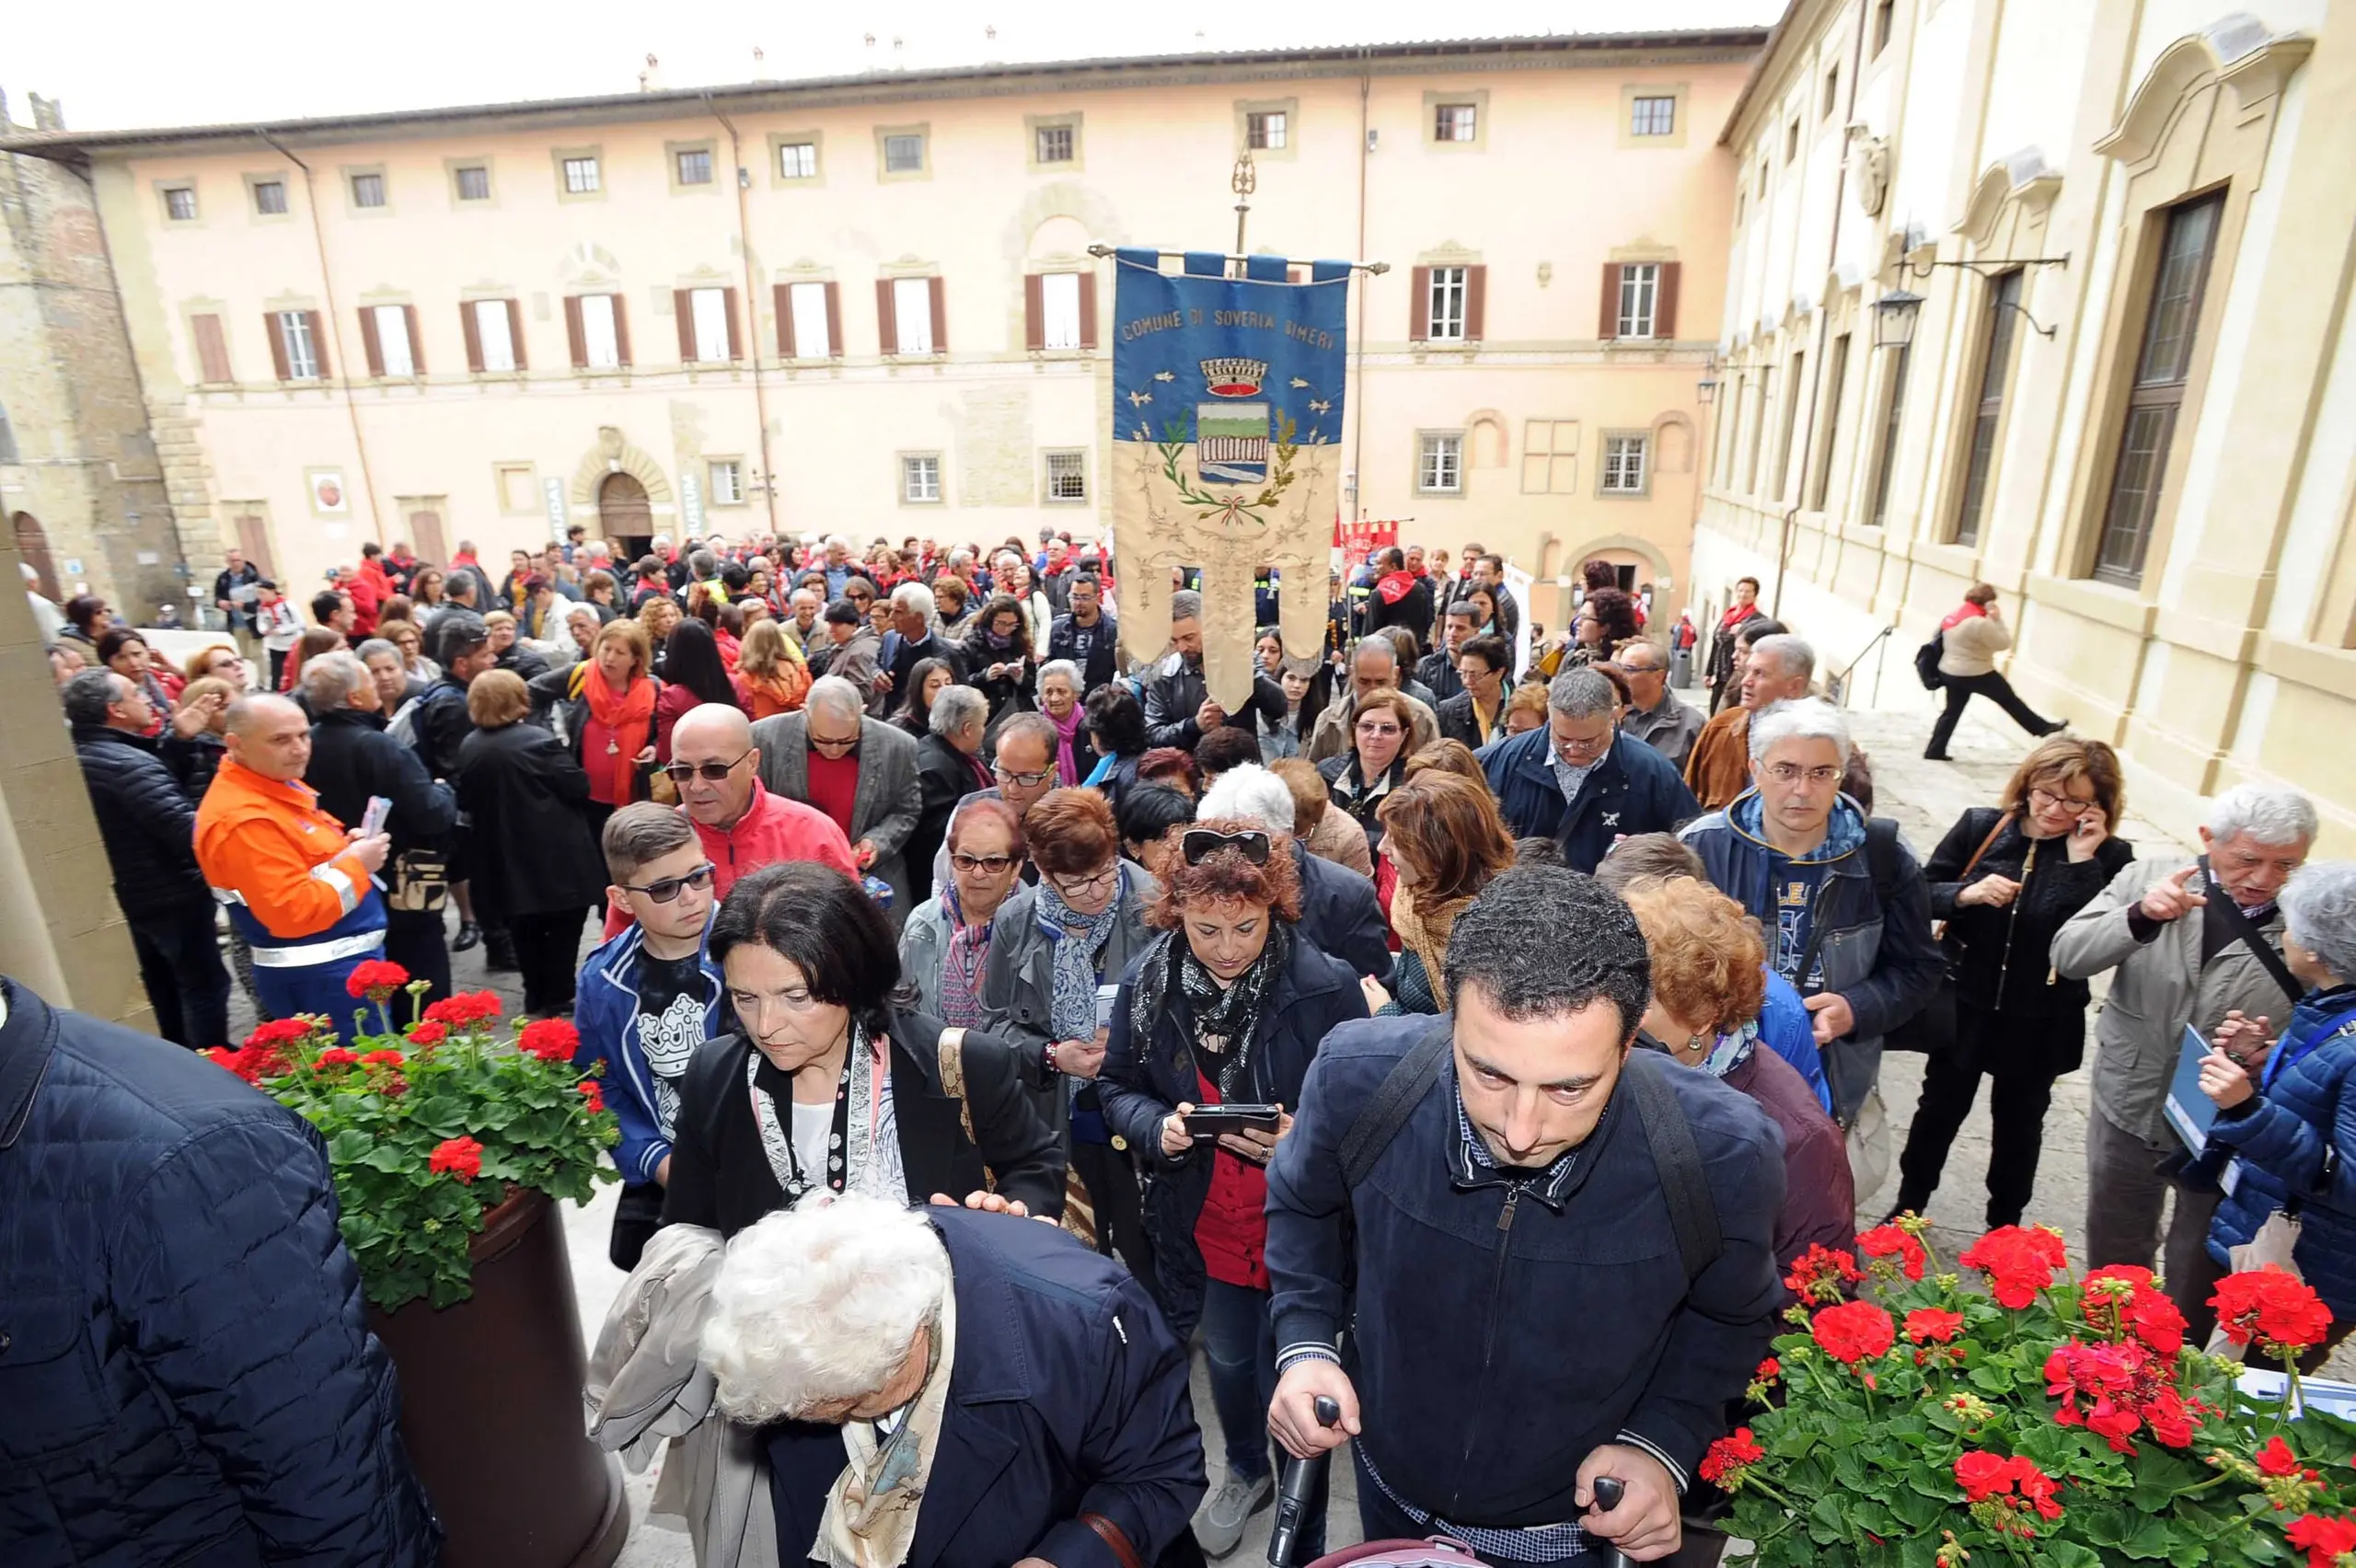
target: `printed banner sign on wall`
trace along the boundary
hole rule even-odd
[[[1327,596],[1317,589],[1327,574],[1341,472],[1348,262],[1309,263],[1306,282],[1290,282],[1292,262],[1278,257],[1251,257],[1244,278],[1228,278],[1223,256],[1188,252],[1183,274],[1164,273],[1160,252],[1126,248],[1116,252],[1114,356],[1114,540],[1123,572],[1122,642],[1131,658],[1153,659],[1166,650],[1172,568],[1200,567],[1204,602],[1204,668],[1211,697],[1233,711],[1253,690],[1253,575],[1266,564],[1306,590],[1283,594],[1282,625],[1288,652],[1314,658],[1322,648]]]
[[[1336,523],[1337,542],[1342,551],[1345,577],[1365,562],[1373,552],[1398,544],[1399,526],[1396,521],[1361,520],[1345,524]]]

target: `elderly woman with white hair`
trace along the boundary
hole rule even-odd
[[[718,1270],[701,1343],[719,1410],[735,1422],[759,1425],[781,1559],[837,1565],[924,1564],[930,1568],[1014,1568],[1175,1562],[1207,1482],[1201,1440],[1191,1409],[1186,1355],[1130,1275],[1053,1229],[1010,1215],[942,1207],[914,1210],[848,1194],[770,1216],[735,1239]]]
[[[2220,1107],[2209,1140],[2231,1153],[2234,1161],[2206,1242],[2211,1261],[2220,1267],[2292,1262],[2330,1309],[2333,1322],[2327,1339],[2302,1354],[2301,1369],[2313,1373],[2356,1326],[2356,861],[2309,863],[2292,874],[2281,892],[2283,963],[2308,987],[2277,1040],[2267,1039],[2267,1020],[2229,1014],[2200,1068],[2200,1088]],[[2283,1237],[2277,1216],[2298,1227]],[[2235,1250],[2256,1249],[2237,1261]]]
[[[1079,765],[1083,759],[1095,764],[1084,736],[1086,715],[1081,704],[1084,696],[1081,673],[1076,662],[1068,659],[1053,659],[1041,665],[1036,681],[1038,709],[1055,725],[1057,738],[1055,758],[1058,786],[1070,788],[1080,784],[1085,774]]]

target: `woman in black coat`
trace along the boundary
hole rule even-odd
[[[583,924],[593,906],[604,902],[608,874],[589,817],[590,780],[581,765],[551,731],[525,722],[532,703],[524,679],[496,668],[476,677],[468,689],[468,710],[474,726],[460,746],[454,790],[468,830],[468,865],[477,917],[503,924],[512,931],[528,1013],[545,1017],[571,1012]]]
[[[1031,711],[1037,664],[1022,607],[1016,600],[1002,595],[991,598],[973,622],[961,645],[969,685],[980,691],[988,703],[987,726],[994,732],[1000,721],[1011,712]]]
[[[984,1190],[987,1171],[999,1193],[1040,1216],[1062,1214],[1065,1157],[1022,1088],[1010,1045],[977,1032],[945,1031],[938,1019],[899,1008],[901,971],[890,921],[859,886],[837,870],[810,861],[768,865],[735,882],[709,931],[709,952],[722,973],[733,1031],[701,1046],[684,1077],[663,1220],[710,1227],[726,1238],[814,1191],[853,1192],[920,1205],[938,1193],[960,1197]]]
[[[1923,868],[1934,918],[1946,920],[1944,943],[1954,979],[1956,1040],[1926,1057],[1923,1090],[1901,1159],[1899,1211],[1924,1212],[1939,1181],[1947,1152],[1985,1075],[1992,1080],[1987,1225],[2018,1225],[2033,1188],[2052,1082],[2081,1065],[2088,985],[2058,975],[2050,952],[2054,935],[2134,858],[2130,845],[2113,836],[2124,802],[2117,755],[2102,742],[2054,737],[2039,744],[2016,768],[1997,806],[1967,809]]]
[[[1183,829],[1146,921],[1167,933],[1129,966],[1117,995],[1098,1085],[1106,1125],[1147,1167],[1144,1223],[1155,1261],[1155,1284],[1165,1316],[1183,1343],[1201,1321],[1227,1458],[1227,1478],[1195,1528],[1198,1540],[1212,1557],[1234,1549],[1245,1521],[1274,1488],[1265,1419],[1276,1378],[1265,1247],[1266,1164],[1300,1101],[1303,1081],[1320,1041],[1338,1023],[1369,1016],[1366,997],[1354,972],[1299,936],[1300,885],[1293,857],[1255,822],[1218,818]],[[1198,1137],[1186,1127],[1190,1113],[1218,1102],[1284,1107],[1276,1128]],[[1301,1556],[1321,1551],[1322,1499],[1313,1505]]]

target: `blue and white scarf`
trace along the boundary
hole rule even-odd
[[[1125,864],[1119,867],[1114,894],[1102,912],[1091,916],[1074,912],[1045,877],[1038,882],[1035,907],[1039,926],[1053,944],[1050,1025],[1057,1041],[1093,1041],[1096,1029],[1096,997],[1103,955],[1131,888],[1130,872]]]

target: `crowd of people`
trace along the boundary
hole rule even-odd
[[[2091,977],[2112,976],[2094,1033],[2086,1262],[2154,1265],[2199,1337],[2229,1250],[2304,1206],[2299,1259],[2346,1334],[2356,1323],[2339,1093],[2356,1061],[2356,864],[2308,862],[2317,814],[2292,791],[2244,784],[2213,801],[2196,859],[2142,859],[2119,836],[2126,790],[2111,748],[2046,722],[2005,784],[1922,857],[1873,805],[1872,773],[1802,636],[1760,614],[1747,579],[1708,644],[1705,712],[1671,688],[1692,624],[1648,629],[1649,605],[1597,560],[1559,637],[1528,625],[1495,554],[1392,548],[1328,583],[1326,646],[1301,654],[1265,631],[1249,698],[1230,710],[1207,688],[1199,590],[1174,584],[1167,624],[1122,646],[1113,560],[1065,535],[999,548],[718,537],[623,560],[580,530],[492,573],[466,544],[442,565],[372,546],[299,617],[235,551],[215,589],[234,634],[174,672],[87,597],[58,606],[52,663],[161,1032],[184,1046],[225,1044],[233,970],[261,1018],[346,1014],[344,977],[380,954],[446,992],[454,950],[518,972],[528,1014],[572,1017],[619,1124],[622,1189],[609,1242],[637,1354],[700,1343],[724,1416],[757,1429],[785,1560],[840,1562],[1181,1562],[1233,1553],[1287,1458],[1351,1446],[1367,1536],[1451,1535],[1499,1564],[1665,1558],[1708,1502],[1696,1472],[1791,1301],[1784,1274],[1811,1247],[1850,1248],[1891,1158],[1879,1087],[1885,1050],[1928,1052],[1892,1215],[1928,1209],[1982,1078],[1992,1086],[1987,1224],[2019,1224],[2033,1195],[2053,1083],[2085,1057]],[[76,1088],[140,1075],[130,1035],[52,1016],[9,983],[0,1089],[29,1081],[17,1057],[70,1047]],[[2188,1152],[2163,1113],[2188,1028],[2217,1115],[2210,1147]],[[1014,1404],[1000,1476],[956,1443],[982,1388]],[[1992,657],[1994,594],[1976,586],[1946,636],[1960,662]],[[1217,1486],[1185,1384],[1196,1334],[1207,1357]],[[694,1323],[669,1322],[682,1270],[709,1275]],[[2011,698],[1991,668],[1958,668],[1959,691]],[[1323,1540],[1322,1481],[1302,1533],[1304,1561]],[[44,1101],[33,1138],[74,1136]],[[1293,583],[1258,584],[1262,625]]]

